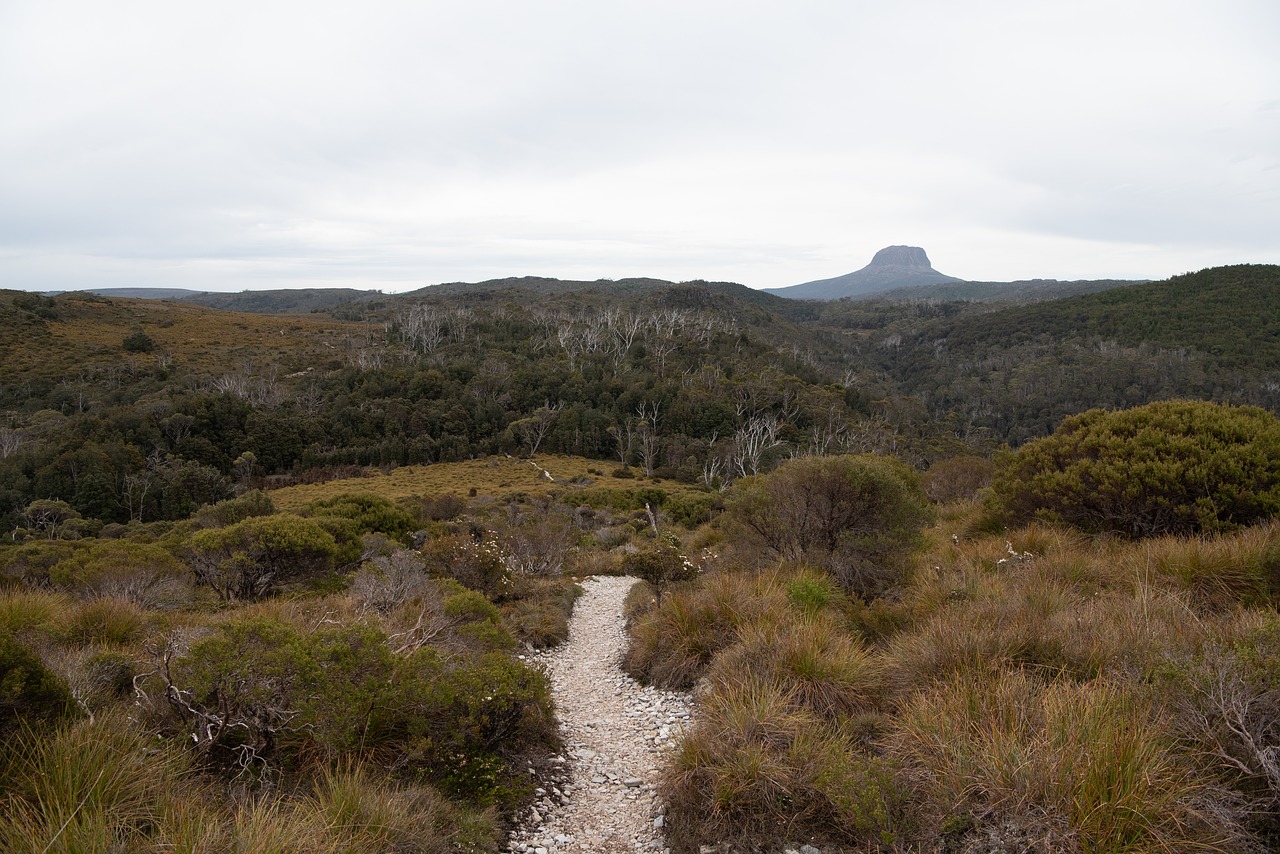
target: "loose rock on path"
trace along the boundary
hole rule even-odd
[[[664,835],[665,813],[655,794],[657,779],[667,752],[675,746],[691,715],[690,696],[642,686],[619,669],[626,642],[622,605],[636,578],[595,577],[582,584],[585,594],[575,603],[568,642],[534,658],[549,676],[566,753],[552,760],[564,770],[543,783],[534,806],[522,818],[523,826],[512,833],[507,851],[523,854],[567,854],[571,852],[667,851]]]

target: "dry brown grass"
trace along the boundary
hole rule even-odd
[[[657,685],[677,689],[688,689],[704,674],[713,657],[739,640],[741,632],[749,627],[788,617],[793,609],[787,599],[783,572],[777,570],[755,574],[717,573],[705,577],[698,586],[664,597],[662,605],[639,619],[633,628],[633,636],[623,666],[633,675]]]
[[[340,364],[349,341],[363,336],[364,326],[315,315],[270,315],[221,311],[176,302],[111,298],[91,300],[59,298],[56,307],[58,317],[45,323],[45,332],[32,339],[14,343],[4,357],[8,370],[39,375],[60,375],[101,368],[155,367],[157,352],[172,354],[174,365],[212,374],[242,370],[248,360],[261,372],[274,365],[287,372]],[[155,353],[127,353],[122,350],[123,339],[139,328],[154,341]]]
[[[688,734],[661,785],[661,793],[669,805],[669,842],[678,854],[693,854],[703,845],[728,844],[730,850],[780,850],[799,839],[813,840],[825,850],[877,850],[894,845],[896,825],[901,824],[900,799],[890,764],[861,750],[853,740],[796,702],[795,696],[749,674],[732,683],[722,685],[707,697],[695,728]]]
[[[607,474],[616,464],[572,456],[538,455],[532,461],[505,456],[423,466],[405,466],[385,472],[372,472],[366,477],[284,487],[270,492],[276,507],[285,510],[296,510],[310,502],[350,492],[370,492],[392,500],[452,494],[462,496],[485,497],[503,500],[519,496],[533,498],[549,496],[571,506],[580,502],[574,498],[586,490],[624,490],[646,487],[661,489],[669,494],[701,494],[694,486],[667,480],[653,481],[617,480]],[[543,469],[553,475],[551,481],[542,474]]]
[[[908,580],[892,600],[831,606],[817,580],[784,572],[712,574],[636,620],[629,660],[637,673],[670,684],[691,684],[703,675],[702,714],[664,783],[674,835],[692,852],[701,844],[824,840],[836,850],[901,850],[1081,852],[1264,850],[1273,807],[1260,770],[1222,775],[1223,756],[1247,763],[1258,756],[1223,736],[1221,691],[1204,689],[1206,662],[1230,648],[1235,708],[1271,709],[1275,659],[1254,650],[1274,648],[1274,599],[1280,571],[1280,536],[1274,523],[1219,537],[1159,539],[1135,543],[1039,524],[1000,535],[974,536],[971,522],[980,508],[970,505],[943,507]],[[1189,686],[1200,688],[1201,704],[1176,703]],[[1269,721],[1241,715],[1255,730],[1271,732]]]
[[[891,751],[913,779],[915,814],[922,824],[917,832],[924,839],[941,839],[950,834],[975,839],[1015,827],[1022,838],[1041,840],[1041,845],[1017,850],[1114,852],[1211,850],[1238,840],[1238,828],[1207,822],[1196,807],[1203,785],[1174,754],[1172,736],[1143,700],[1142,690],[1101,681],[1082,684],[1046,682],[1021,673],[999,670],[976,679],[962,677],[917,695],[894,721],[887,740]]]

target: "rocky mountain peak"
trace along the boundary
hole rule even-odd
[[[830,279],[819,280],[783,288],[765,290],[769,293],[790,298],[819,299],[834,299],[851,296],[857,296],[900,288],[961,281],[934,270],[924,249],[916,246],[894,245],[878,250],[869,264],[854,272]]]
[[[920,247],[899,245],[884,248],[876,252],[867,268],[882,267],[886,266],[921,268],[932,270],[932,266],[924,249]]]

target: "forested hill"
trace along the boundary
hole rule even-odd
[[[993,437],[1017,443],[1049,432],[1066,415],[1096,406],[1125,407],[1165,398],[1188,397],[1254,404],[1280,411],[1280,265],[1236,265],[1097,293],[994,311],[950,304],[917,305],[902,313],[868,307],[827,319],[864,338],[860,350],[908,395],[927,402],[931,418],[950,417],[991,431]]]
[[[591,281],[567,280],[537,277],[517,277],[470,283],[452,283],[430,286],[389,298],[385,306],[424,301],[434,304],[470,304],[512,301],[541,310],[588,306],[636,310],[682,308],[696,308],[726,311],[743,321],[747,308],[760,309],[770,315],[796,321],[815,320],[821,309],[815,304],[786,299],[736,283],[699,280],[679,283],[649,278],[604,279]],[[764,319],[760,311],[750,311],[757,320]],[[383,308],[382,302],[374,302],[374,307]]]
[[[1238,265],[1210,269],[1174,277],[1166,281],[1141,284],[1052,302],[1030,305],[949,324],[946,332],[949,350],[960,351],[1002,342],[1020,342],[1047,335],[1062,340],[1104,339],[1127,345],[1151,344],[1172,348],[1191,348],[1209,356],[1218,365],[1249,371],[1267,372],[1280,369],[1280,265]]]

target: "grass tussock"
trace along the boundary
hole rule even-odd
[[[714,689],[725,690],[748,675],[773,688],[799,706],[832,720],[874,709],[883,694],[883,665],[880,659],[831,620],[808,622],[801,631],[790,625],[766,624],[746,628],[739,641],[715,657],[707,676]]]
[[[518,597],[503,603],[500,608],[503,622],[517,642],[542,650],[567,641],[569,634],[569,623],[574,603],[583,592],[581,587],[567,579],[530,579],[522,579]]]
[[[624,669],[638,678],[666,688],[686,690],[702,677],[714,656],[736,642],[746,627],[790,617],[793,610],[786,597],[785,573],[777,570],[754,574],[716,573],[705,577],[700,585],[664,599],[661,605],[636,622],[632,632],[632,641],[624,661]]]
[[[6,631],[20,638],[49,635],[71,606],[71,599],[66,594],[46,590],[15,587],[0,591],[0,631]]]
[[[892,844],[902,803],[891,764],[864,751],[837,728],[797,703],[797,698],[765,680],[749,675],[731,684],[723,684],[707,698],[696,726],[685,740],[660,788],[669,805],[669,821],[676,830],[667,836],[675,852],[695,852],[704,844],[728,843],[733,851],[754,846],[782,845],[796,833],[825,845]]]
[[[916,695],[896,720],[888,739],[889,753],[906,768],[913,769],[913,799],[922,836],[942,838],[961,827],[969,833],[1014,828],[1019,836],[1049,841],[1053,850],[1112,852],[1139,850],[1183,850],[1229,844],[1236,836],[1232,828],[1206,823],[1196,805],[1201,788],[1173,753],[1171,736],[1136,690],[1101,682],[1079,685],[1066,682],[1046,683],[1022,672],[1001,671],[983,679],[959,679]]]
[[[78,604],[63,616],[62,633],[64,642],[73,646],[106,645],[121,646],[140,641],[148,630],[148,615],[146,610],[130,600],[113,597],[100,597]]]
[[[68,724],[41,738],[25,738],[9,758],[7,785],[0,816],[0,849],[12,852],[153,850],[165,839],[192,837],[194,827],[217,822],[210,814],[192,807],[200,802],[204,790],[194,775],[188,756],[181,749],[168,747],[138,732],[121,712]]]
[[[320,778],[314,796],[300,806],[300,812],[325,829],[325,833],[342,851],[393,851],[408,854],[450,854],[459,850],[481,850],[495,843],[493,816],[488,813],[470,814],[457,808],[434,789],[421,785],[399,786],[372,778],[359,767],[342,770],[328,770]]]

